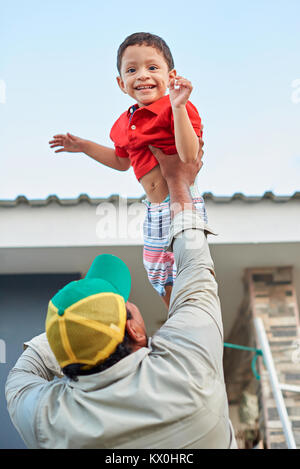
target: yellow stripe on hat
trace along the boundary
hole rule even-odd
[[[112,292],[102,292],[91,295],[90,295],[74,303],[70,306],[65,309],[65,311],[71,311],[74,309],[78,309],[78,306],[84,305],[85,303],[89,303],[94,299],[98,297],[102,297],[103,298],[108,297],[108,298],[112,296],[117,299],[122,300],[122,304],[124,304],[124,298],[120,295],[116,293]]]
[[[87,365],[82,368],[87,369],[93,366],[109,357],[123,340],[125,332],[126,316],[126,308],[124,298],[121,296],[112,292],[102,292],[82,299],[75,303],[65,310],[65,319],[77,324],[82,325],[103,333],[111,338],[106,346],[98,351],[89,361],[86,357],[84,361]],[[95,305],[94,301],[101,298],[108,299],[113,296],[113,297],[116,302],[118,313],[117,323],[105,324],[101,322],[101,318],[97,319],[90,319],[85,315],[80,315],[80,309],[88,311],[91,304]]]
[[[53,350],[59,363],[62,368],[72,363],[80,362],[77,355],[80,355],[77,350],[72,347],[72,336],[68,337],[69,326],[68,323],[75,323],[79,326],[79,330],[81,325],[103,333],[110,338],[106,346],[99,350],[97,342],[94,345],[94,353],[84,358],[84,362],[86,365],[83,369],[92,367],[109,357],[123,340],[125,332],[126,316],[126,308],[124,298],[121,296],[112,292],[102,292],[84,298],[65,309],[63,315],[58,315],[58,309],[50,300],[46,322],[46,330],[49,343]],[[101,298],[103,298],[105,306],[107,299],[109,306],[111,297],[113,297],[115,306],[115,312],[110,319],[109,309],[101,308]],[[97,311],[100,305],[100,315],[99,319],[95,319]],[[52,327],[57,325],[57,332],[51,333]],[[83,349],[85,344],[82,344]]]
[[[73,352],[68,338],[66,327],[66,322],[64,318],[61,318],[58,322],[61,335],[62,342],[64,347],[65,351],[69,357],[69,359],[73,361],[73,364],[76,360],[76,357]]]
[[[92,320],[76,315],[72,314],[68,310],[66,319],[91,328],[100,332],[103,332],[110,337],[118,341],[122,340],[125,331],[121,331],[119,327],[119,331],[116,330],[117,325],[116,327],[113,323],[112,327],[101,323],[94,320]]]
[[[49,329],[51,326],[57,319],[58,308],[53,304],[51,300],[50,301],[48,305],[48,310],[46,320],[46,329]]]
[[[124,334],[126,319],[126,310],[124,298],[120,295],[110,292],[101,292],[84,298],[75,303],[69,307],[65,309],[66,318],[71,318],[70,314],[76,311],[76,316],[72,315],[72,319],[78,323],[78,320],[76,321],[76,317],[82,319],[79,323],[87,325],[90,321],[90,327],[91,327],[107,334],[111,337],[119,340],[119,335],[113,333],[114,330],[118,334],[117,328],[120,330],[120,335],[123,339]],[[96,321],[92,320],[80,315],[80,308],[93,303],[93,300],[100,298],[110,298],[112,295],[118,304],[119,313],[118,322],[117,324],[113,324],[109,326],[99,322],[100,318]]]

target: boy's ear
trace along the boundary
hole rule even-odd
[[[169,70],[169,78],[170,80],[176,77],[177,73],[178,72],[174,69],[173,68],[170,72]]]
[[[124,85],[124,82],[120,76],[117,76],[117,82],[121,90],[126,94],[127,94],[127,92]]]

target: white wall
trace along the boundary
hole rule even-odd
[[[92,205],[87,202],[82,202],[77,205],[63,206],[53,202],[46,206],[20,204],[14,207],[0,207],[0,247],[34,247],[116,245],[143,245],[142,227],[145,210],[144,204],[136,202],[128,205],[125,200],[114,203],[105,202],[98,205]],[[210,225],[218,232],[219,236],[211,236],[209,240],[211,244],[244,243],[295,242],[300,242],[300,199],[296,199],[286,202],[276,202],[269,200],[262,200],[258,202],[246,202],[238,200],[227,203],[216,203],[212,201],[207,201],[207,208]]]

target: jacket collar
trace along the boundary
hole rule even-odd
[[[144,358],[150,353],[151,349],[147,347],[143,347],[137,351],[120,360],[120,361],[111,367],[101,372],[96,373],[90,375],[78,376],[78,381],[73,381],[67,378],[67,383],[69,387],[73,388],[77,388],[81,389],[85,391],[95,391],[95,390],[107,387],[120,380],[132,373],[136,370]]]

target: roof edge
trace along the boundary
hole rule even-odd
[[[90,205],[97,205],[101,203],[115,203],[126,200],[128,204],[139,203],[145,198],[145,194],[137,198],[129,198],[123,197],[118,194],[113,194],[106,198],[95,198],[91,197],[87,194],[81,194],[75,198],[61,198],[56,195],[51,194],[46,199],[32,199],[28,198],[24,195],[18,195],[14,200],[4,199],[0,199],[0,207],[14,207],[19,205],[40,206],[47,206],[53,203],[63,206],[74,206],[79,205],[82,203],[87,203]],[[252,195],[248,195],[238,192],[230,196],[223,196],[215,195],[210,192],[206,192],[202,194],[205,201],[211,201],[215,203],[230,203],[236,201],[241,201],[247,203],[257,203],[265,200],[269,200],[275,203],[279,203],[288,202],[292,200],[300,200],[300,191],[295,192],[294,194],[289,196],[285,195],[276,195],[270,191],[266,191],[262,196]]]

